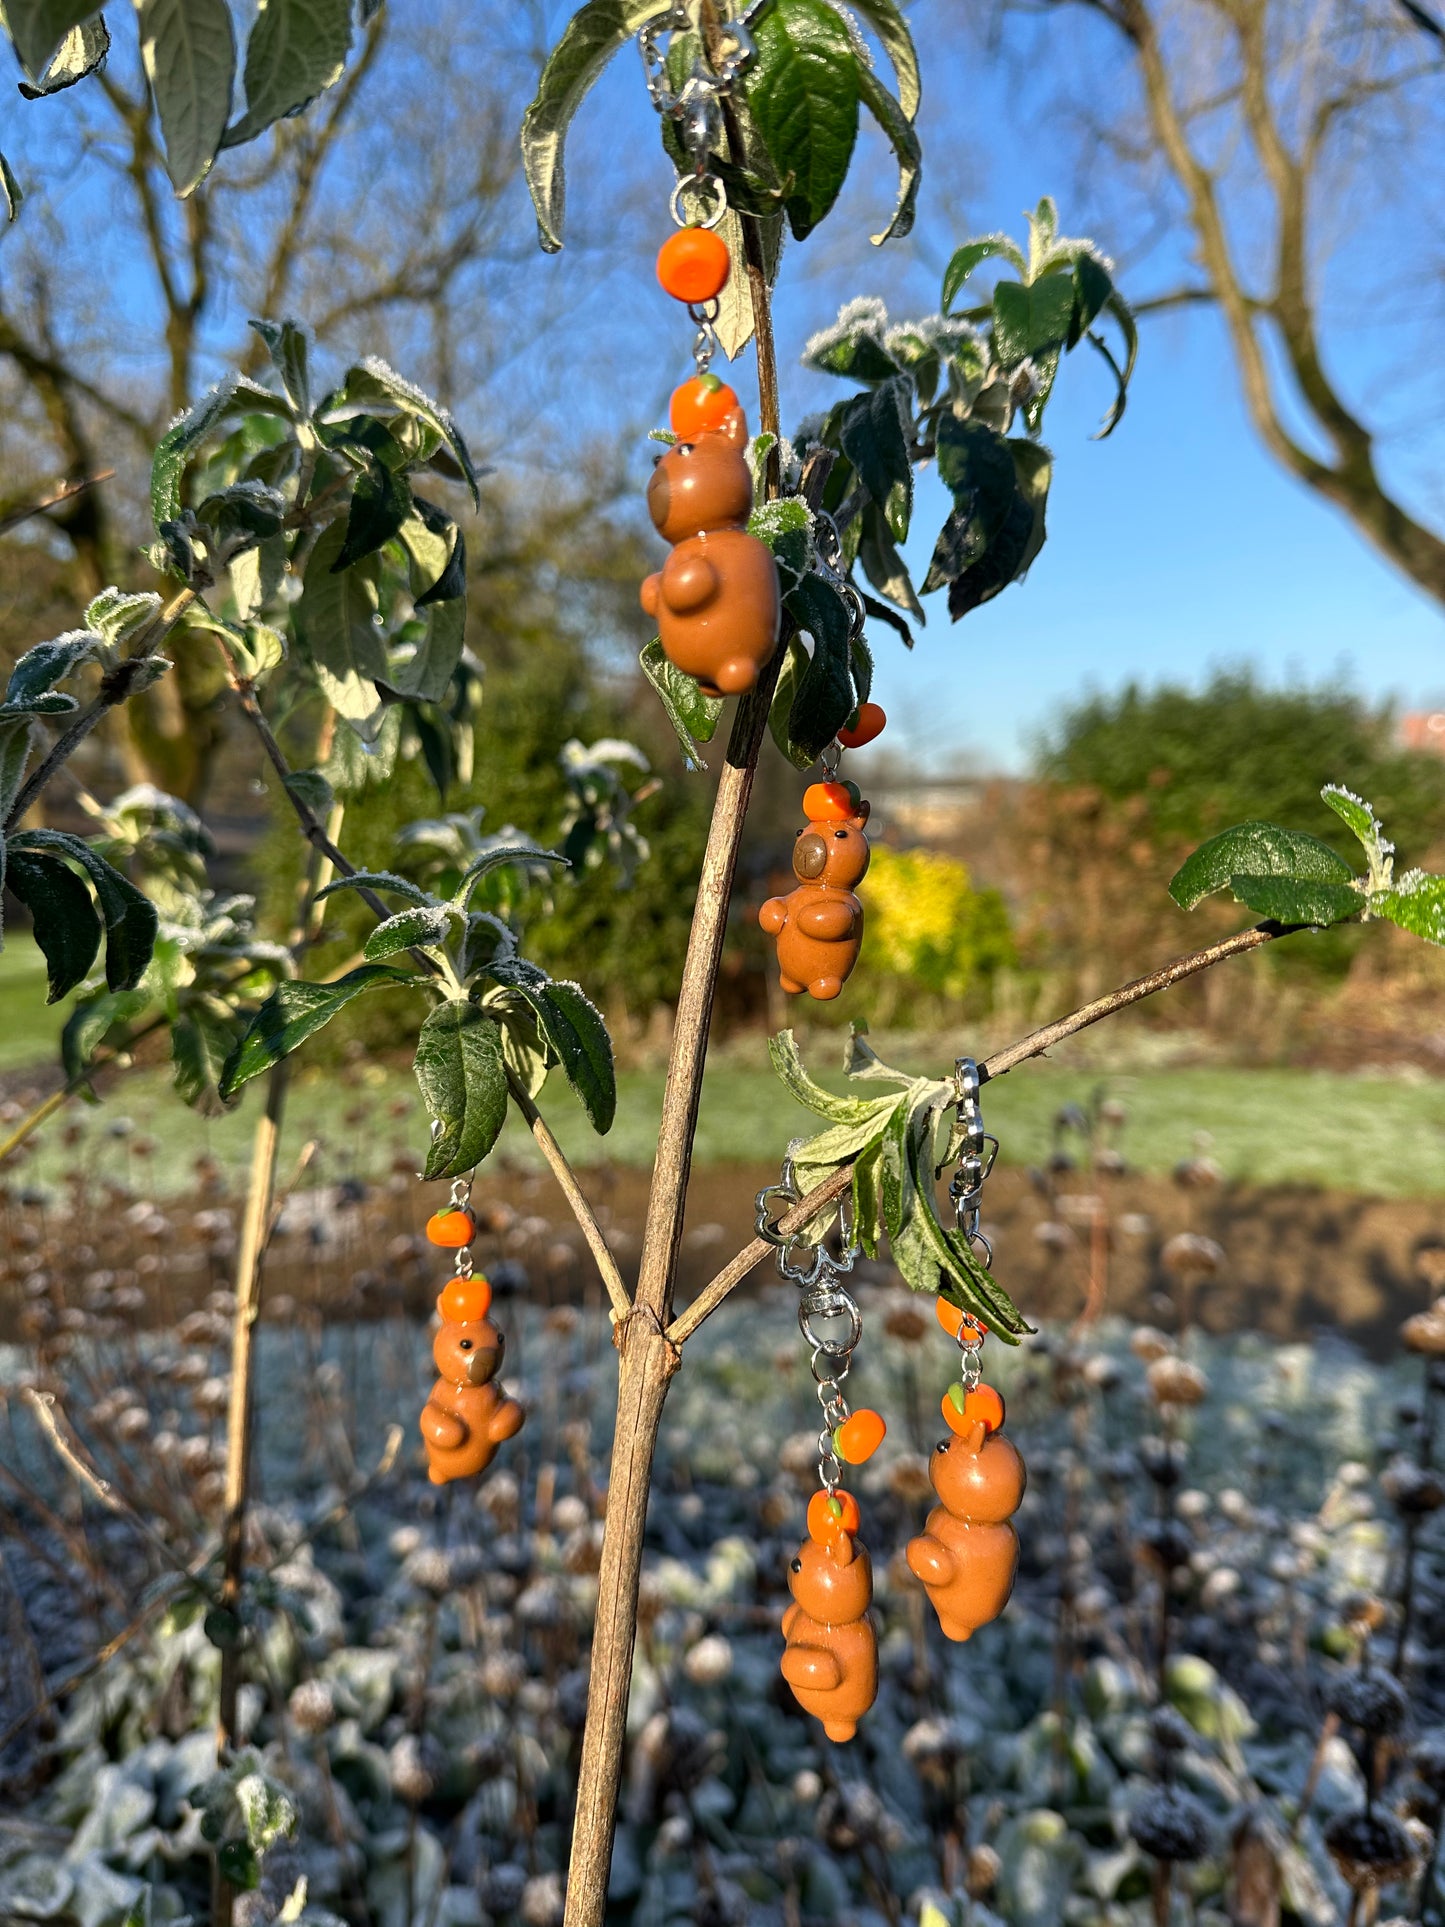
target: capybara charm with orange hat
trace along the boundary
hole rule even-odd
[[[827,1737],[838,1742],[849,1740],[876,1698],[878,1673],[876,1631],[869,1611],[872,1601],[872,1570],[868,1553],[857,1537],[859,1522],[857,1503],[846,1491],[823,1489],[814,1495],[808,1509],[808,1535],[790,1566],[788,1582],[793,1601],[781,1621],[786,1643],[780,1668],[801,1707],[822,1722]]]
[[[487,1468],[499,1445],[520,1431],[525,1416],[521,1405],[501,1392],[497,1382],[504,1358],[504,1337],[488,1317],[492,1295],[488,1280],[473,1271],[468,1244],[476,1224],[466,1203],[466,1181],[458,1180],[450,1206],[428,1220],[427,1236],[435,1244],[457,1250],[457,1273],[438,1296],[437,1309],[441,1322],[433,1342],[433,1356],[439,1375],[419,1420],[428,1459],[430,1481],[437,1485],[478,1474]]]
[[[816,1000],[836,999],[858,959],[864,926],[864,907],[854,891],[869,867],[870,851],[865,829],[870,806],[859,798],[855,785],[829,781],[812,785],[804,794],[803,805],[808,822],[795,841],[791,860],[798,884],[788,895],[767,899],[758,913],[762,930],[776,938],[781,988],[792,995],[806,990]]]
[[[753,503],[753,483],[746,457],[748,438],[744,415],[732,390],[705,372],[676,391],[671,412],[679,439],[658,461],[646,493],[650,519],[673,548],[662,569],[645,580],[641,592],[642,607],[655,619],[663,651],[676,668],[696,679],[706,695],[740,695],[751,689],[777,649],[780,624],[780,598],[777,568],[766,544],[746,530]]]

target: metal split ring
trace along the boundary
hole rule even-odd
[[[816,1354],[822,1354],[831,1362],[849,1357],[858,1344],[862,1331],[862,1314],[851,1295],[838,1287],[810,1294],[800,1303],[798,1318],[801,1332]],[[832,1317],[846,1316],[848,1323],[848,1336],[842,1341],[818,1333],[813,1326],[814,1317]]]
[[[678,227],[699,226],[710,230],[719,226],[728,210],[726,189],[722,180],[714,174],[703,173],[685,176],[679,179],[670,198],[669,207],[674,222]],[[715,209],[705,218],[690,220],[682,206],[682,197],[689,190],[710,190],[716,193],[717,200]]]

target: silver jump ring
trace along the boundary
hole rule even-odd
[[[709,230],[719,226],[728,210],[728,205],[725,184],[715,174],[684,176],[677,183],[670,198],[669,207],[674,223],[679,227],[700,226]],[[718,198],[715,210],[705,218],[690,221],[682,207],[682,197],[689,190],[712,190]]]
[[[847,1357],[857,1347],[862,1331],[862,1315],[856,1303],[848,1293],[839,1288],[814,1294],[801,1303],[798,1314],[800,1330],[814,1351],[833,1361]],[[813,1328],[812,1317],[835,1317],[841,1315],[848,1318],[848,1337],[841,1342],[818,1334]]]

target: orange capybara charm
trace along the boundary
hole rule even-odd
[[[870,1556],[855,1536],[858,1519],[856,1504],[847,1493],[817,1493],[809,1507],[809,1533],[791,1564],[788,1584],[794,1599],[781,1620],[786,1643],[780,1670],[802,1708],[820,1720],[828,1737],[838,1743],[853,1738],[861,1716],[872,1706],[877,1694],[877,1639],[869,1609],[873,1598]]]
[[[936,1446],[930,1462],[930,1478],[941,1503],[930,1511],[922,1534],[909,1541],[905,1554],[910,1569],[923,1582],[947,1638],[961,1642],[1001,1613],[1012,1592],[1018,1558],[1018,1539],[1010,1518],[1021,1502],[1026,1484],[1026,1466],[1013,1444],[978,1418]]]
[[[433,1356],[440,1375],[420,1416],[420,1428],[427,1452],[431,1483],[441,1484],[480,1473],[489,1464],[499,1444],[515,1435],[524,1423],[523,1407],[500,1392],[494,1381],[503,1364],[504,1337],[487,1317],[492,1292],[485,1279],[478,1275],[452,1279],[436,1301],[442,1322],[433,1342]]]
[[[739,695],[751,689],[777,648],[781,620],[777,568],[765,543],[745,530],[753,502],[753,485],[745,454],[748,437],[742,409],[733,405],[715,426],[702,427],[691,439],[679,439],[658,461],[646,494],[652,523],[673,547],[661,571],[648,576],[641,587],[641,607],[656,620],[663,652],[680,671],[696,679],[706,696]]]
[[[799,885],[786,896],[770,898],[761,907],[758,921],[765,932],[776,937],[781,987],[787,993],[806,991],[816,1000],[836,999],[856,963],[862,940],[864,910],[853,889],[869,869],[870,849],[864,830],[870,805],[859,800],[851,786],[830,782],[810,786],[803,799],[808,822],[795,841],[792,863]]]

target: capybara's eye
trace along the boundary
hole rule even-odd
[[[664,458],[664,454],[661,451],[653,456],[652,461],[654,469],[660,465]]]
[[[685,456],[690,456],[694,451],[693,444],[681,443],[674,444],[673,452]]]
[[[834,832],[835,839],[840,840],[846,839],[847,835],[847,831],[843,829],[839,829]]]
[[[800,1558],[795,1558],[791,1563],[791,1570],[795,1573],[800,1573],[802,1570],[802,1562]]]
[[[459,1349],[463,1351],[470,1351],[473,1347],[473,1341],[468,1338],[463,1338],[459,1343]]]

